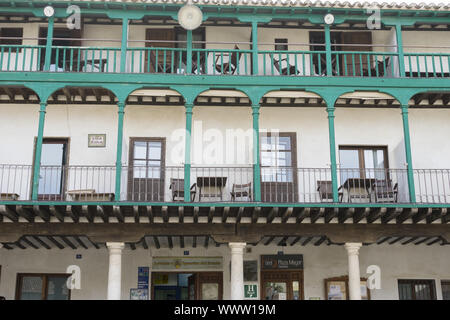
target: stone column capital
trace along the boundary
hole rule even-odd
[[[121,252],[124,248],[125,247],[125,243],[121,242],[107,242],[106,245],[109,250],[110,250],[111,254],[113,250],[117,252],[115,253],[121,253]]]
[[[359,255],[359,250],[362,246],[362,243],[345,243],[345,248],[347,251],[348,255]]]
[[[239,252],[243,252],[244,248],[246,247],[246,243],[242,242],[231,242],[228,244],[229,246],[233,253],[234,252],[238,253]]]

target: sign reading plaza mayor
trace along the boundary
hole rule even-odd
[[[303,255],[281,255],[261,255],[261,268],[266,270],[281,269],[299,270],[303,270]]]
[[[165,270],[178,269],[191,270],[210,269],[219,270],[223,268],[223,257],[153,257],[152,262],[152,269],[157,270]]]

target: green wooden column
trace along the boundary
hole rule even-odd
[[[403,125],[404,139],[405,151],[407,166],[407,176],[409,192],[410,202],[415,203],[416,201],[415,189],[413,169],[412,161],[411,146],[410,133],[409,124],[408,109],[408,105],[402,105],[401,108],[402,117]]]
[[[325,25],[325,41],[326,61],[326,66],[327,76],[332,76],[332,57],[331,42],[330,25]]]
[[[192,125],[193,110],[194,104],[192,103],[185,103],[186,122],[185,143],[185,153],[184,176],[184,202],[191,202],[190,195],[190,188],[191,166],[191,147]]]
[[[256,21],[252,21],[252,74],[257,76],[258,72],[258,31],[257,33],[258,26],[258,22]]]
[[[45,56],[44,65],[44,71],[49,71],[51,62],[52,46],[53,37],[54,23],[54,16],[53,16],[49,18],[48,25],[47,33],[46,46]]]
[[[254,201],[259,202],[261,201],[261,179],[260,148],[260,143],[259,126],[260,106],[261,105],[257,104],[252,106],[253,128],[253,162],[254,160],[253,169],[254,195]]]
[[[192,50],[193,46],[192,41],[192,30],[187,30],[187,41],[186,46],[187,50],[186,61],[186,72],[187,74],[191,74],[192,72]]]
[[[330,152],[331,174],[332,185],[333,201],[337,203],[339,201],[338,194],[338,189],[337,168],[336,153],[335,132],[334,119],[335,117],[334,112],[335,108],[328,106],[326,110],[328,115],[329,139]]]
[[[121,188],[122,166],[122,156],[123,134],[123,127],[125,107],[125,102],[118,102],[118,126],[117,139],[116,162],[116,168],[115,191],[115,201],[120,201]],[[128,165],[132,165],[131,163]]]
[[[402,27],[400,24],[396,24],[395,27],[396,34],[397,50],[399,62],[399,72],[401,77],[405,77],[405,63],[403,47],[402,31]]]
[[[122,29],[121,50],[120,71],[120,72],[125,74],[126,68],[127,53],[128,41],[128,28],[129,20],[126,16],[122,21]]]
[[[46,110],[47,102],[40,102],[39,118],[38,133],[36,142],[36,146],[34,164],[33,180],[32,191],[32,200],[38,200],[39,181],[41,161],[43,138],[45,119]]]

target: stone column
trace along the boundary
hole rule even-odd
[[[244,250],[246,243],[237,242],[229,243],[231,251],[231,291],[230,300],[244,300],[244,288],[243,265],[243,258]]]
[[[121,296],[121,261],[122,251],[125,245],[123,242],[107,242],[106,244],[109,251],[109,264],[108,281],[108,285],[107,300],[120,300]]]
[[[350,300],[361,300],[360,279],[359,255],[359,250],[363,243],[345,243],[345,249],[347,250],[348,260],[348,266],[349,288],[349,294]]]

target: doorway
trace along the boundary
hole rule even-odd
[[[368,52],[372,51],[372,33],[365,31],[360,31],[356,32],[330,32],[331,50],[334,52],[338,51],[349,52],[357,51],[360,52]],[[357,76],[361,76],[370,68],[368,59],[366,55],[353,54],[340,54],[338,62],[335,55],[332,56],[332,69],[333,75]],[[311,31],[309,35],[310,37],[310,50],[324,52],[325,50],[325,33],[320,31]],[[325,54],[321,54],[319,62],[319,56],[314,54],[313,59],[314,72],[318,75],[324,75],[326,72],[326,58]]]
[[[261,290],[260,295],[263,300],[304,300],[303,275],[303,271],[273,270],[271,271],[261,271]]]
[[[53,33],[53,37],[52,46],[77,47],[81,47],[81,29],[77,29],[69,30],[65,28],[54,28]],[[70,61],[78,61],[79,50],[57,50],[53,47],[52,49],[50,65],[50,71],[66,71],[69,69],[67,65]],[[39,39],[38,44],[44,46],[46,45],[46,41],[47,33],[48,29],[41,27],[39,30]],[[45,47],[44,47],[41,54],[40,61],[40,66],[42,71],[45,61]]]
[[[68,150],[69,140],[66,138],[44,138],[42,144],[41,159],[41,163],[39,177],[38,200],[56,200],[54,201],[62,200],[64,195],[67,171],[68,155]]]
[[[222,272],[154,272],[152,275],[151,291],[152,300],[221,300],[223,295],[223,276]]]
[[[130,170],[128,176],[128,199],[134,201],[155,201],[159,202],[164,200],[165,172],[165,138],[130,138],[130,159],[129,157]]]

